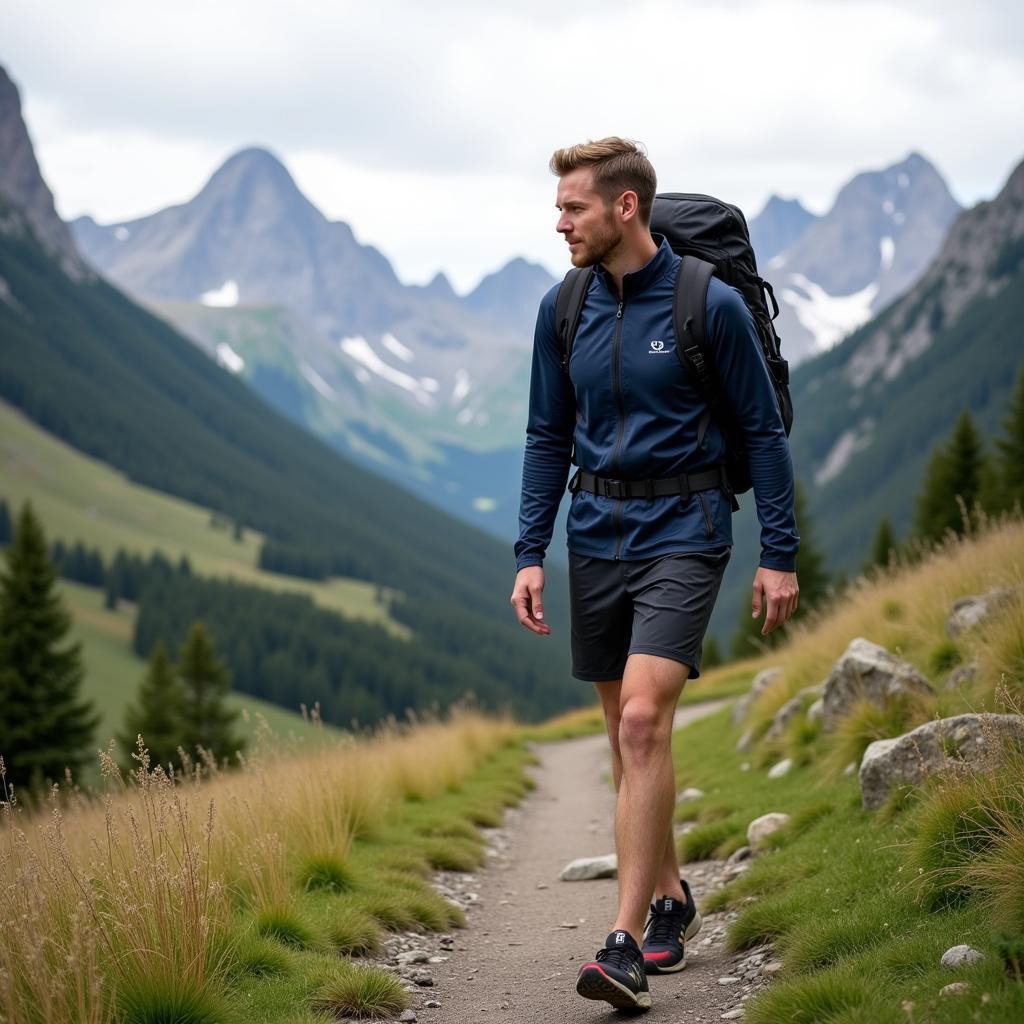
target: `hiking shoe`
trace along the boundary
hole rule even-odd
[[[651,906],[650,915],[645,930],[643,950],[645,969],[648,974],[672,973],[685,968],[685,941],[695,936],[702,926],[702,919],[696,908],[687,881],[681,881],[686,901],[671,897],[658,898]]]
[[[603,1000],[618,1009],[650,1009],[651,998],[644,968],[643,954],[631,935],[624,931],[614,931],[608,935],[604,947],[598,951],[594,960],[581,966],[576,985],[577,993],[586,999]]]

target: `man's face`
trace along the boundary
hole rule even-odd
[[[622,242],[622,229],[615,217],[613,204],[607,204],[593,188],[593,171],[585,167],[570,172],[560,179],[557,192],[556,206],[561,212],[555,229],[568,241],[571,263],[578,268],[604,263]]]

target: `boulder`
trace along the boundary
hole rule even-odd
[[[740,724],[749,712],[751,706],[758,696],[773,682],[782,675],[781,668],[773,667],[761,671],[753,679],[750,691],[734,705],[732,713],[732,724],[735,726]]]
[[[615,854],[610,854],[605,856],[577,859],[572,861],[560,872],[560,879],[564,881],[582,881],[603,878],[617,877],[617,858]]]
[[[972,661],[956,667],[949,673],[943,684],[943,689],[948,691],[955,690],[968,685],[974,680],[978,669],[977,663]]]
[[[819,684],[803,688],[792,698],[780,707],[766,733],[765,738],[771,740],[782,736],[791,721],[797,717],[811,701],[810,697],[819,697],[823,694],[825,682]]]
[[[784,758],[772,766],[768,773],[768,778],[773,779],[781,778],[789,772],[793,766],[793,761],[789,758]]]
[[[979,951],[965,944],[960,944],[947,950],[940,959],[941,966],[948,969],[956,969],[979,962],[984,959],[984,955]]]
[[[824,728],[831,731],[858,699],[865,698],[880,705],[895,697],[916,693],[928,695],[934,693],[933,687],[912,665],[897,658],[884,648],[863,638],[855,638],[835,665],[823,685],[822,700],[822,719]]]
[[[965,766],[984,768],[987,758],[996,753],[991,747],[1007,740],[1024,743],[1024,718],[1018,715],[967,714],[926,723],[899,737],[876,741],[868,746],[860,765],[859,778],[863,806],[867,809],[874,809],[884,804],[894,787],[905,785],[917,786],[926,778],[944,770],[957,770]]]
[[[946,624],[947,635],[953,638],[976,626],[992,614],[1020,595],[1024,595],[1024,585],[993,589],[982,595],[965,596],[956,601]]]
[[[752,847],[756,847],[760,841],[780,829],[790,821],[790,815],[782,812],[771,812],[755,819],[748,825],[747,834],[748,844]]]

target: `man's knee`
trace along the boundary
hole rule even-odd
[[[621,749],[627,756],[643,758],[649,757],[659,752],[670,742],[671,730],[670,724],[671,715],[666,716],[665,710],[653,703],[635,698],[625,704],[621,711],[618,736]]]

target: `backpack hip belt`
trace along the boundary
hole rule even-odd
[[[629,481],[598,477],[579,468],[569,482],[568,489],[571,494],[583,491],[620,500],[627,499],[638,499],[651,500],[656,497],[679,496],[686,500],[695,492],[720,488],[727,494],[732,504],[736,504],[729,482],[724,463],[720,463],[708,470],[666,478]]]

